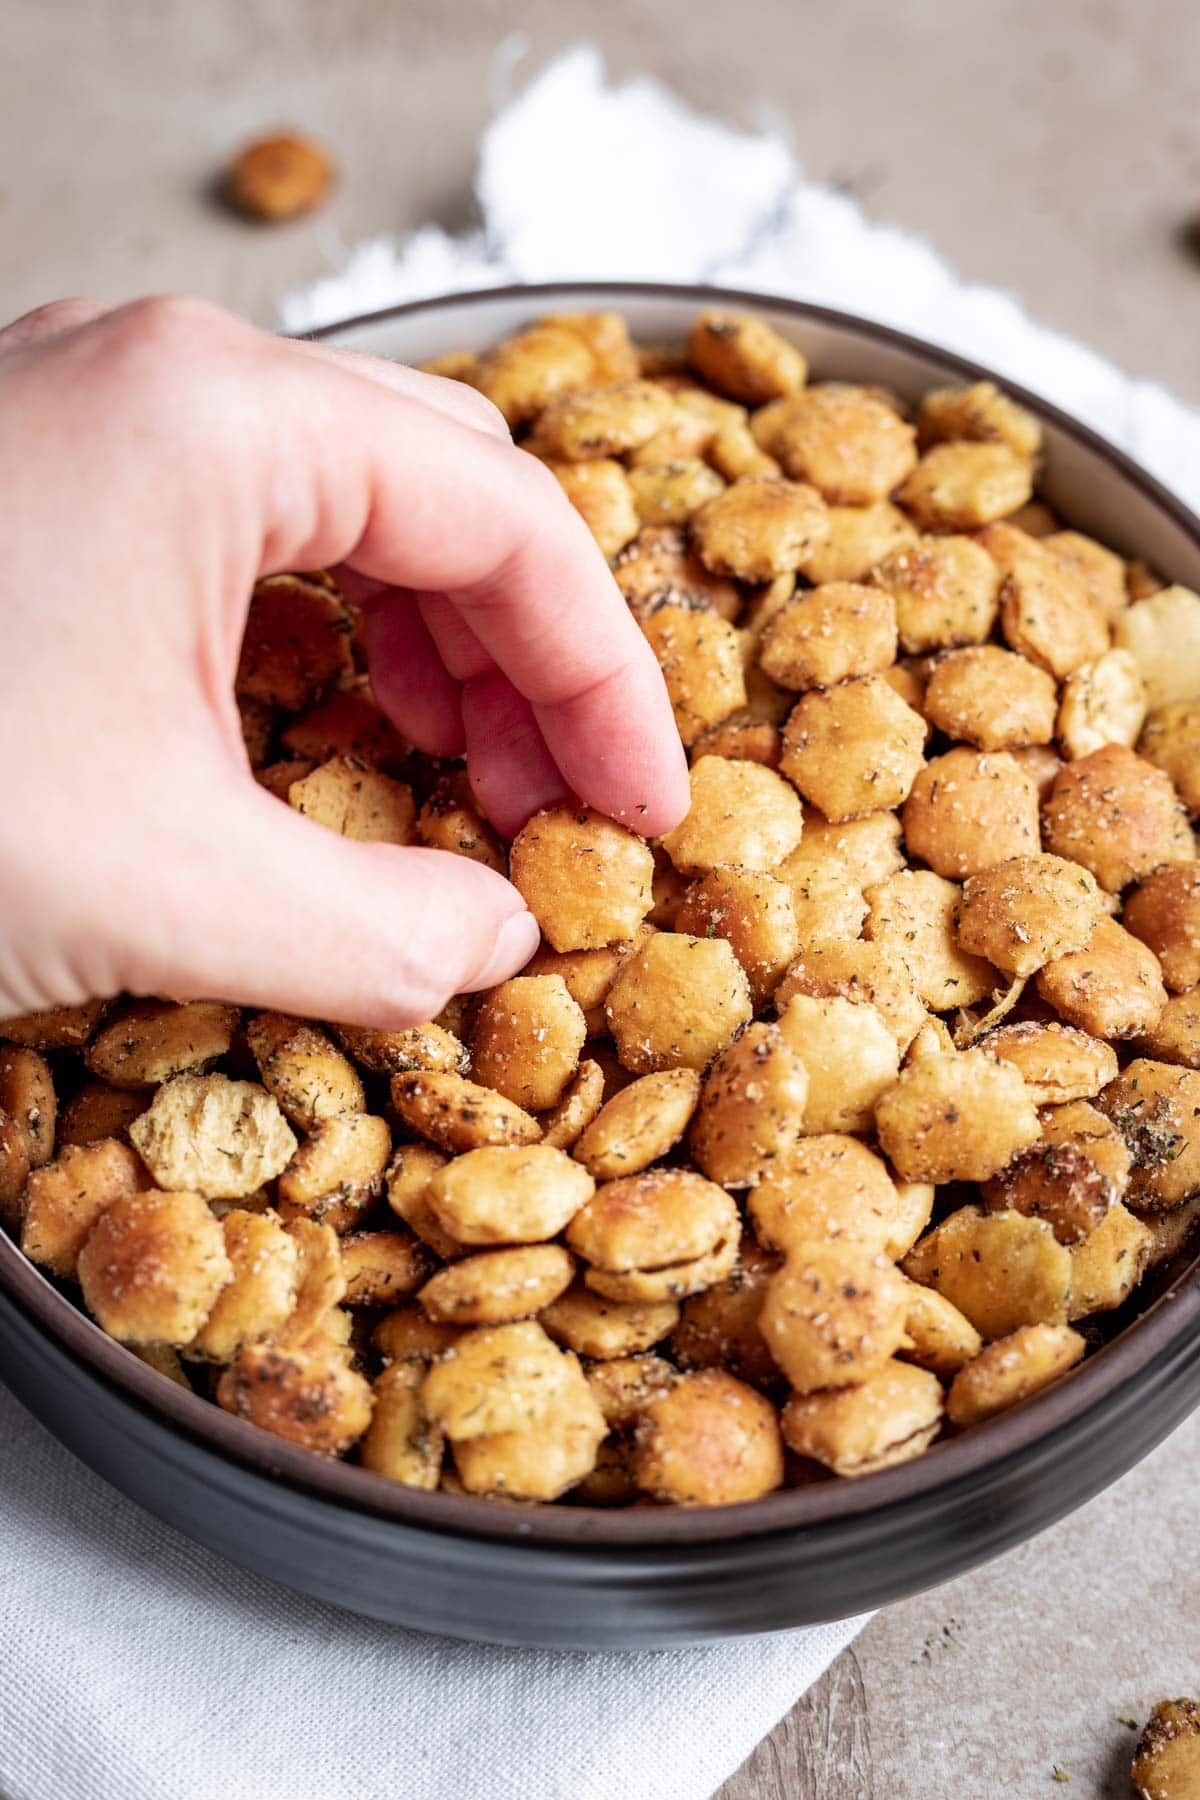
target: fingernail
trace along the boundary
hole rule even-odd
[[[540,942],[540,931],[531,912],[523,911],[510,916],[501,927],[490,957],[470,982],[468,991],[476,991],[492,987],[507,979],[521,969],[534,953]]]

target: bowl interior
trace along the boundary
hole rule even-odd
[[[0,1287],[69,1351],[170,1426],[244,1464],[340,1503],[445,1531],[533,1542],[638,1546],[695,1543],[809,1526],[905,1500],[1018,1453],[1133,1380],[1183,1334],[1200,1332],[1200,1259],[1183,1254],[1138,1301],[1112,1316],[1105,1346],[1057,1387],[961,1437],[945,1440],[914,1462],[851,1482],[832,1479],[744,1505],[701,1510],[641,1508],[615,1512],[574,1506],[524,1506],[411,1490],[362,1469],[297,1450],[165,1380],[104,1334],[0,1232]],[[482,292],[411,304],[315,334],[327,341],[412,363],[455,349],[485,345],[549,310],[622,310],[642,340],[681,339],[697,306],[724,304],[754,309],[802,348],[816,376],[883,384],[911,401],[932,385],[982,379],[991,371],[881,326],[798,303],[707,288],[575,283]],[[1002,386],[1043,418],[1047,449],[1043,494],[1070,524],[1158,567],[1166,578],[1200,587],[1200,520],[1120,452],[1046,403],[1006,381]]]

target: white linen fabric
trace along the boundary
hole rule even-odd
[[[5,1800],[633,1800],[703,1800],[729,1775],[861,1627],[862,1620],[683,1651],[598,1655],[474,1646],[387,1627],[300,1597],[234,1567],[154,1520],[82,1467],[0,1387],[0,1795]]]
[[[157,1523],[85,1471],[0,1388],[0,1796],[8,1800],[493,1800],[704,1800],[861,1628],[863,1619],[703,1649],[649,1654],[585,1655],[469,1646],[383,1627],[295,1596],[237,1570]],[[554,277],[707,279],[846,307],[914,330],[1013,375],[1123,444],[1186,497],[1200,504],[1200,418],[1154,385],[1134,381],[1082,346],[1031,321],[1009,295],[963,284],[924,243],[868,220],[850,198],[804,182],[779,131],[743,135],[693,113],[649,78],[609,88],[599,56],[586,46],[563,55],[500,112],[481,143],[477,182],[480,228],[457,238],[429,226],[399,244],[384,237],[355,249],[323,280],[282,300],[281,324],[294,331],[435,292]]]

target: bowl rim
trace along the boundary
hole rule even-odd
[[[1173,491],[1109,438],[1038,393],[987,365],[894,326],[833,307],[758,290],[738,289],[717,284],[580,278],[457,290],[398,303],[289,335],[318,343],[343,333],[452,307],[527,299],[531,304],[557,297],[603,296],[615,302],[621,298],[680,300],[704,306],[768,307],[796,318],[867,336],[900,351],[939,363],[949,372],[992,382],[1084,448],[1098,455],[1158,506],[1200,547],[1200,517]]]
[[[258,1474],[336,1504],[422,1529],[475,1538],[603,1551],[702,1548],[725,1540],[815,1529],[831,1522],[903,1505],[1001,1464],[1081,1418],[1200,1330],[1200,1254],[1195,1257],[1148,1309],[1067,1378],[1006,1413],[935,1446],[917,1459],[852,1481],[832,1479],[771,1494],[752,1502],[707,1508],[674,1507],[621,1509],[525,1504],[409,1488],[352,1464],[314,1454],[276,1438],[160,1375],[100,1329],[0,1232],[0,1289],[68,1352],[165,1426]],[[319,341],[362,327],[460,306],[487,306],[498,302],[564,300],[665,299],[705,306],[760,307],[876,341],[973,380],[992,380],[1057,430],[1105,462],[1164,513],[1200,551],[1200,517],[1118,446],[1039,395],[970,359],[896,328],[837,309],[771,294],[704,284],[574,280],[470,289],[405,302],[298,334]]]

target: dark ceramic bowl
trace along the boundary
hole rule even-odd
[[[161,1378],[101,1332],[0,1234],[0,1372],[15,1394],[78,1456],[147,1509],[233,1561],[307,1593],[387,1621],[482,1641],[578,1648],[641,1648],[698,1642],[848,1616],[945,1580],[1025,1540],[1099,1492],[1161,1441],[1200,1400],[1200,1264],[1185,1255],[1107,1324],[1105,1344],[1079,1369],[1044,1394],[905,1465],[855,1481],[824,1481],[741,1506],[704,1510],[529,1507],[409,1490],[363,1470],[296,1450]],[[615,306],[648,338],[679,337],[698,304],[750,305],[796,341],[820,375],[883,383],[912,398],[932,383],[978,379],[990,372],[878,325],[805,305],[696,288],[559,284],[461,296],[397,308],[322,335],[375,353],[413,360],[496,338],[541,311]],[[1200,587],[1200,522],[1123,455],[1054,409],[1004,383],[1044,420],[1048,449],[1045,494],[1071,523]]]

